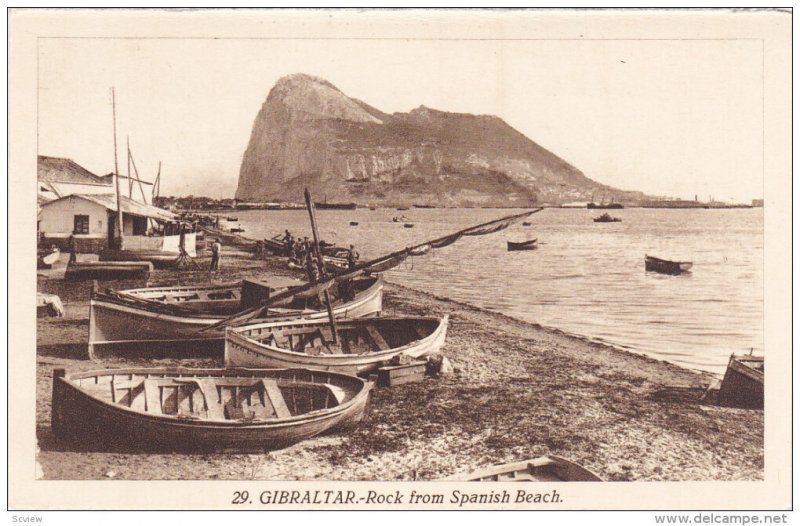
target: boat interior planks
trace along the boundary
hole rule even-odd
[[[333,335],[327,320],[296,320],[260,323],[227,329],[225,341],[225,366],[246,367],[304,367],[353,373],[369,373],[388,363],[396,356],[403,355],[413,358],[425,356],[439,352],[445,341],[449,317],[440,318],[431,317],[410,317],[349,319],[337,321],[337,341],[333,344]]]
[[[63,369],[54,370],[52,428],[58,439],[83,447],[116,449],[128,447],[163,450],[220,450],[282,447],[343,425],[356,423],[362,419],[372,384],[359,378],[338,373],[297,369],[123,369],[83,372],[67,376]]]

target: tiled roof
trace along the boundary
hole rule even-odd
[[[109,181],[90,172],[73,161],[69,159],[44,156],[39,155],[38,158],[38,180],[49,182],[62,182],[105,185],[110,185]]]

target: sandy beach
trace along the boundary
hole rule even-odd
[[[107,357],[94,361],[86,360],[90,282],[64,282],[62,262],[55,270],[39,271],[38,291],[60,295],[67,309],[64,318],[39,318],[37,325],[37,412],[38,459],[44,479],[417,480],[433,480],[495,464],[521,460],[549,453],[572,459],[610,481],[697,480],[762,480],[764,465],[764,412],[703,405],[698,400],[712,378],[708,375],[635,354],[412,289],[388,281],[384,297],[384,315],[450,315],[450,328],[443,352],[456,368],[454,374],[426,378],[424,382],[374,390],[367,417],[356,429],[311,439],[281,450],[260,454],[198,454],[68,450],[58,443],[50,430],[50,402],[53,368],[62,367],[69,372],[127,366],[223,366],[222,357],[185,360],[171,358],[154,360]],[[228,282],[247,277],[281,285],[302,277],[285,268],[283,258],[253,256],[245,242],[225,238],[221,272],[156,270],[149,279],[150,285]],[[118,289],[146,285],[142,282],[103,282],[101,286]]]

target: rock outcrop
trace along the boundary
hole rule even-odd
[[[615,192],[619,200],[625,195],[588,179],[576,168],[530,140],[497,117],[442,112],[422,106],[407,113],[386,114],[358,100],[348,97],[327,81],[303,73],[281,78],[272,89],[255,119],[249,144],[242,160],[236,199],[248,201],[301,201],[303,188],[308,187],[318,201],[395,205],[420,204],[442,206],[528,206],[540,203],[560,203]]]

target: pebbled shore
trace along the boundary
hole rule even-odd
[[[708,375],[590,341],[388,282],[384,297],[384,313],[394,315],[450,315],[450,327],[443,351],[457,369],[454,374],[388,389],[375,389],[367,419],[354,431],[314,438],[282,450],[261,454],[149,454],[120,451],[66,451],[54,438],[50,429],[51,371],[58,366],[73,371],[127,366],[222,366],[222,358],[145,360],[109,357],[94,361],[85,360],[90,283],[64,283],[62,267],[38,273],[39,291],[58,294],[67,306],[65,318],[39,318],[37,325],[37,433],[41,474],[44,479],[430,480],[499,463],[515,461],[550,453],[577,461],[607,480],[763,480],[764,412],[702,405],[697,401],[711,379]],[[251,255],[246,245],[234,246],[227,240],[219,273],[156,271],[149,280],[153,284],[184,284],[232,281],[247,276],[283,285],[300,276],[288,272],[279,258],[260,259]],[[141,282],[103,282],[103,286],[121,288],[145,285]]]

